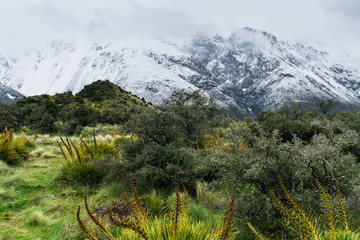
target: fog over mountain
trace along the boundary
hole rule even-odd
[[[317,50],[310,46],[280,40],[270,33],[249,28],[244,28],[228,37],[205,35],[192,36],[175,43],[152,39],[140,44],[114,39],[85,45],[73,42],[53,41],[38,49],[17,57],[0,55],[0,75],[1,83],[19,91],[26,96],[46,93],[51,94],[68,91],[78,92],[87,84],[100,79],[107,79],[154,104],[159,104],[175,90],[184,88],[190,91],[200,89],[206,94],[213,97],[234,116],[255,115],[264,110],[275,110],[284,105],[299,103],[313,107],[317,101],[331,99],[348,109],[357,108],[360,102],[360,76],[356,63],[349,57],[340,58],[327,52]]]
[[[107,79],[157,105],[175,89],[184,88],[190,90],[200,89],[205,93],[218,99],[220,104],[237,116],[258,114],[261,110],[274,110],[285,104],[295,102],[313,105],[318,100],[331,99],[339,103],[338,108],[357,108],[359,101],[359,63],[356,59],[360,59],[359,35],[360,19],[358,15],[360,3],[353,0],[336,0],[326,1],[318,0],[290,1],[281,0],[267,1],[201,1],[191,2],[187,0],[181,2],[160,0],[150,1],[99,1],[95,0],[73,1],[68,0],[60,1],[33,0],[20,3],[8,0],[0,1],[0,28],[3,36],[0,40],[0,83],[27,95],[70,91],[77,92],[85,85],[99,79]]]

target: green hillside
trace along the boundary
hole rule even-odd
[[[153,106],[140,99],[110,82],[100,80],[86,86],[78,93],[74,95],[70,92],[62,93],[54,95],[42,95],[26,97],[11,105],[0,105],[0,127],[4,128],[5,126],[17,129],[26,126],[34,130],[38,130],[43,133],[47,132],[76,133],[80,133],[82,128],[86,126],[94,126],[99,123],[106,124],[124,124],[129,118],[131,113],[140,109],[153,108]]]

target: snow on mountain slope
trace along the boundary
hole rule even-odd
[[[329,54],[301,44],[293,44],[279,40],[271,34],[248,28],[242,30],[226,38],[219,36],[194,36],[175,44],[153,40],[145,40],[141,43],[126,43],[119,40],[111,40],[88,44],[81,44],[73,42],[55,41],[50,43],[42,48],[17,57],[0,55],[0,82],[17,90],[27,96],[46,93],[50,94],[67,91],[79,92],[83,86],[99,79],[107,79],[129,91],[157,105],[175,89],[184,88],[188,90],[200,89],[205,93],[215,97],[235,115],[256,114],[263,110],[274,110],[290,102],[298,102],[306,104],[323,99],[332,99],[349,107],[358,107],[360,102],[360,75],[358,65],[346,57],[338,58]]]
[[[15,102],[20,99],[24,97],[24,96],[17,91],[14,90],[9,87],[6,86],[0,83],[0,104],[10,104]]]

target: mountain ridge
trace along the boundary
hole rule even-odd
[[[61,41],[54,41],[43,48],[23,56],[22,58],[0,57],[0,82],[21,92],[25,95],[70,91],[77,92],[84,86],[98,79],[107,79],[126,90],[155,104],[159,104],[170,95],[172,91],[183,88],[189,91],[200,90],[205,94],[215,98],[235,116],[255,115],[264,110],[274,110],[294,102],[312,106],[314,102],[326,99],[331,99],[338,103],[339,108],[360,108],[360,75],[356,64],[349,60],[337,59],[328,53],[300,43],[293,44],[279,39],[270,33],[249,28],[245,28],[226,38],[219,35],[211,36],[203,35],[195,36],[176,44],[158,40],[152,43],[136,44],[126,44],[116,41],[105,41],[83,46]]]

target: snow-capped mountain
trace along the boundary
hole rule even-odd
[[[14,103],[18,100],[24,97],[24,95],[23,95],[17,91],[0,83],[0,104],[10,104]]]
[[[176,89],[183,88],[190,90],[201,89],[205,93],[219,100],[221,104],[229,109],[236,115],[256,114],[263,110],[274,110],[289,102],[312,103],[317,100],[332,99],[351,109],[360,106],[360,77],[359,66],[348,57],[337,58],[327,53],[302,44],[281,41],[271,34],[249,28],[245,28],[226,38],[219,36],[195,36],[175,44],[163,41],[145,41],[141,44],[126,43],[119,40],[103,41],[91,44],[81,44],[73,42],[54,41],[40,49],[29,52],[21,56],[0,55],[0,82],[19,91],[26,96],[46,93],[51,94],[67,91],[78,92],[86,85],[99,79],[108,79],[126,90],[155,104],[159,103]]]

